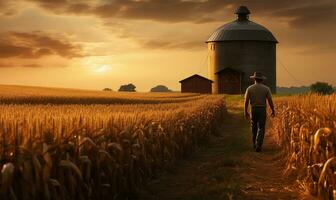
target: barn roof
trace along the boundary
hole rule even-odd
[[[209,79],[204,77],[197,74],[195,74],[191,76],[184,79],[178,82],[180,82],[181,83],[191,79],[198,78],[205,79],[203,80],[208,81],[212,83],[213,81]]]
[[[220,27],[216,30],[213,33],[206,42],[210,42],[233,41],[265,41],[278,43],[278,42],[271,32],[266,28],[252,21],[250,21],[248,16],[250,12],[246,6],[240,6],[235,12],[238,16],[237,20],[231,22]]]
[[[243,74],[243,72],[239,70],[234,69],[229,67],[225,67],[227,68],[224,68],[216,72],[215,74],[221,74],[228,71],[232,71],[240,74]]]

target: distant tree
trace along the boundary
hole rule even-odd
[[[325,95],[330,94],[334,92],[332,85],[329,84],[325,82],[317,82],[313,84],[310,87],[311,92],[320,94]]]
[[[167,87],[163,85],[158,85],[158,86],[151,88],[150,92],[172,92],[172,90],[171,90]]]
[[[309,92],[310,90],[310,86],[300,86],[298,87],[277,87],[277,91],[276,89],[277,94],[287,95],[296,94],[304,94]]]
[[[112,91],[112,89],[110,88],[104,88],[103,91]]]
[[[132,92],[136,92],[135,87],[136,89],[136,86],[132,84],[127,84],[125,85],[121,85],[118,91]]]

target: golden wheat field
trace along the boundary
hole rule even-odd
[[[103,92],[24,87],[0,86],[0,97],[0,160],[1,178],[0,199],[99,199],[130,199],[146,181],[157,175],[158,171],[173,164],[176,160],[186,155],[197,148],[198,144],[214,132],[216,127],[225,116],[226,109],[223,97],[210,95],[204,95],[169,93],[165,94],[125,93],[109,93]]]
[[[4,85],[0,85],[0,102],[3,104],[144,104],[167,103],[175,103],[198,99],[203,97],[204,95],[188,93],[177,93],[173,92],[169,93],[149,93],[137,92],[131,94],[127,92],[115,92],[88,90],[71,89],[40,87],[20,86]]]
[[[0,199],[45,199],[50,200],[87,199],[135,199],[141,188],[165,169],[172,167],[176,161],[188,155],[218,129],[228,116],[224,96],[171,93],[126,93],[15,86],[0,86]],[[336,199],[336,135],[336,95],[323,96],[313,95],[282,97],[275,97],[277,117],[271,120],[271,128],[275,135],[276,140],[283,150],[287,164],[286,173],[296,177],[302,187],[312,195],[324,200]]]
[[[335,158],[336,148],[336,95],[325,96],[311,95],[306,96],[286,97],[278,98],[276,101],[279,113],[276,119],[273,123],[273,128],[277,135],[277,140],[283,149],[288,158],[287,161],[287,172],[295,175],[301,183],[304,189],[310,192],[310,194],[324,200],[329,200],[336,199],[336,156]]]

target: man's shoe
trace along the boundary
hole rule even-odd
[[[256,153],[257,152],[261,152],[261,146],[260,148],[259,146],[255,148]]]

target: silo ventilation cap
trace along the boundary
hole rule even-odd
[[[240,8],[239,6],[235,12],[235,14],[239,15],[238,16],[238,19],[243,20],[244,20],[248,19],[248,15],[251,13],[247,7],[245,6],[240,6]]]

